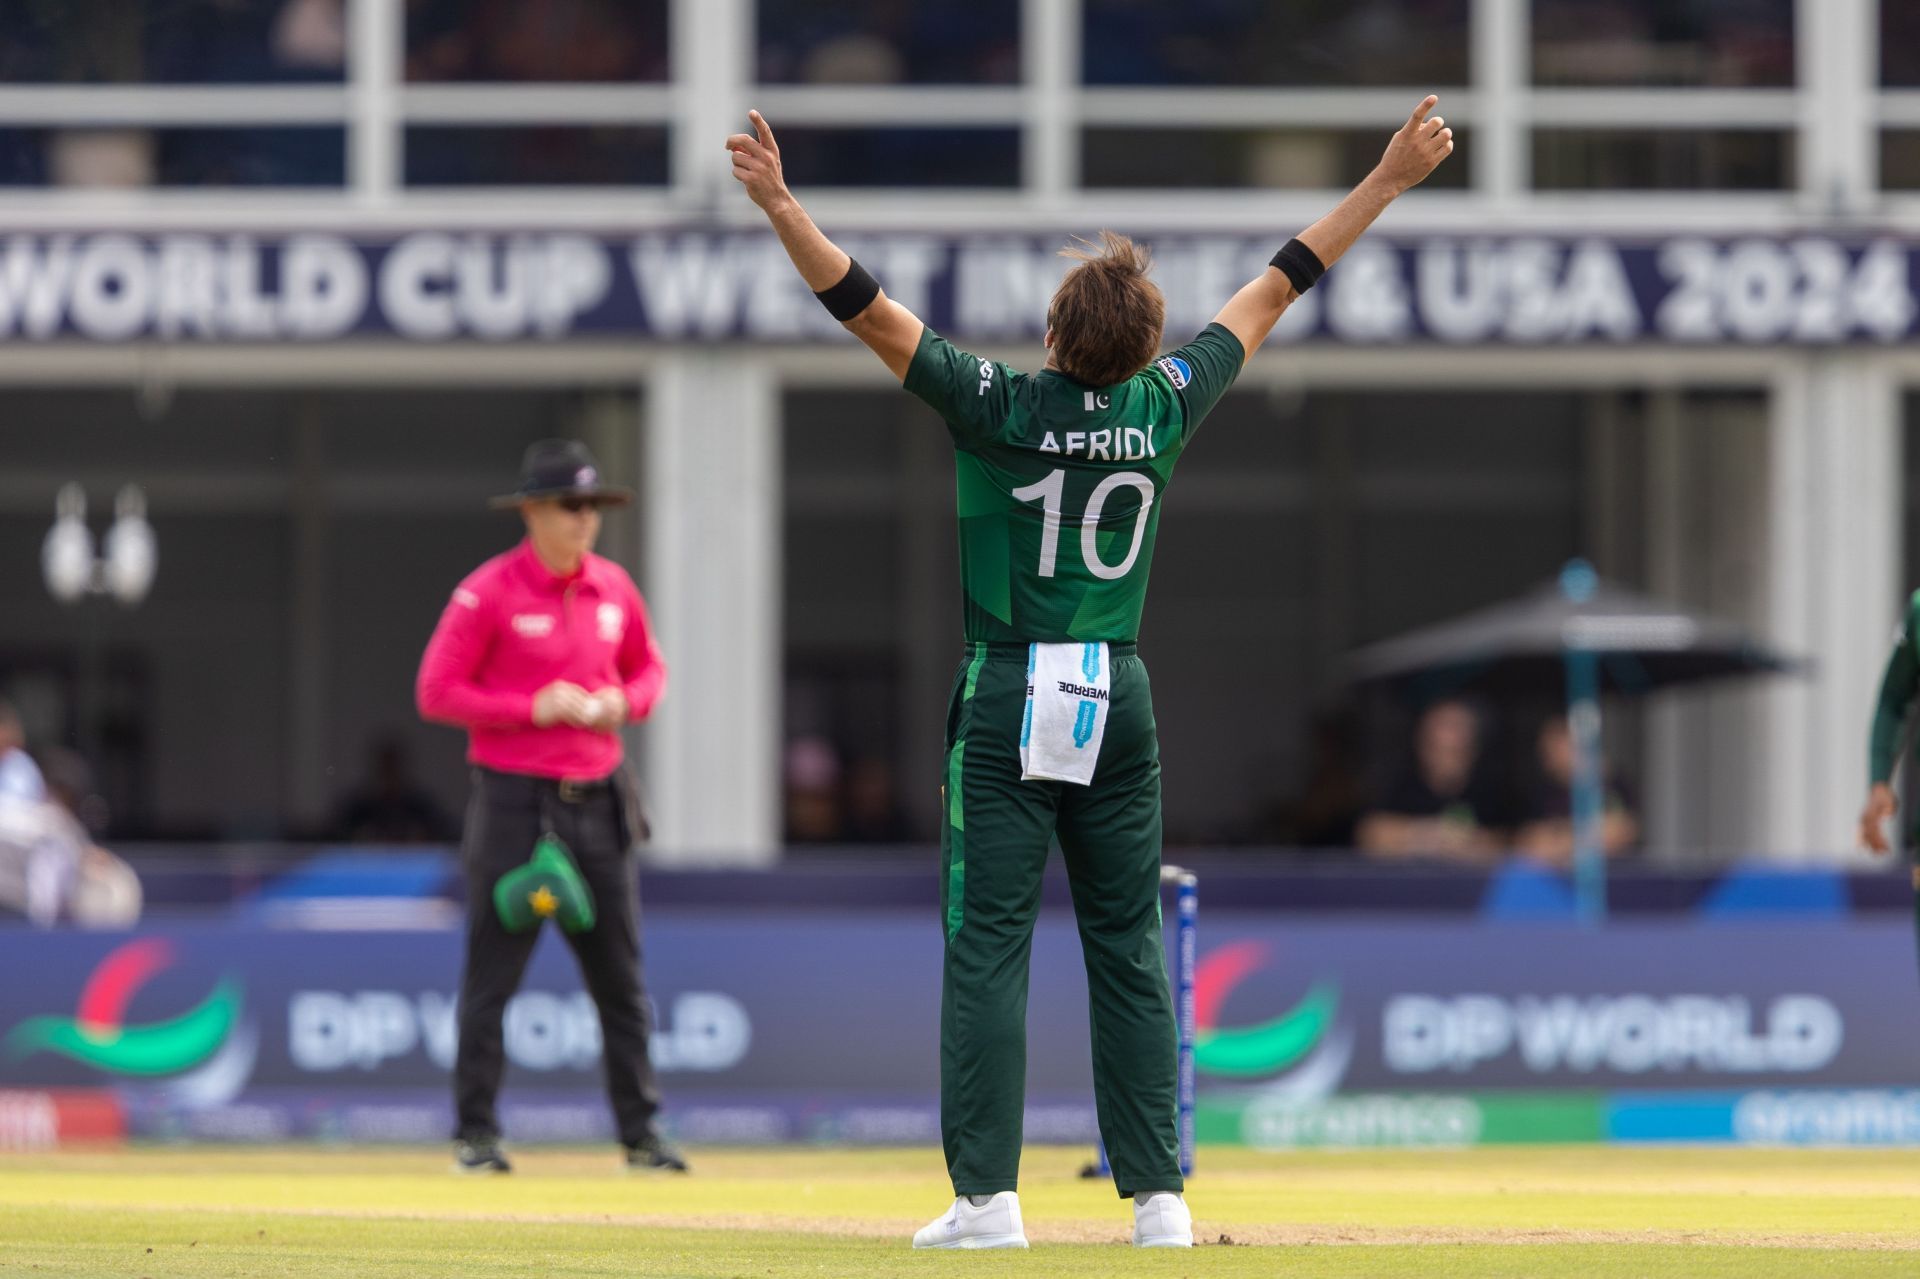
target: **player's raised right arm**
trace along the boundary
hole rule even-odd
[[[785,185],[779,150],[771,128],[758,111],[749,112],[755,133],[730,135],[725,146],[732,156],[734,176],[745,186],[752,201],[762,209],[805,282],[844,326],[878,355],[896,377],[904,380],[925,326],[910,310],[887,297],[860,267],[819,229]]]
[[[1280,253],[1262,276],[1241,289],[1216,316],[1215,322],[1235,333],[1249,359],[1293,300],[1351,247],[1392,201],[1430,174],[1453,150],[1452,131],[1440,116],[1428,117],[1438,98],[1429,94],[1390,141],[1380,163],[1339,205],[1304,231]]]

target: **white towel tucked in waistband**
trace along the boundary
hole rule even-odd
[[[1108,716],[1111,685],[1111,661],[1107,643],[1030,643],[1029,648],[1027,701],[1021,739],[1022,780],[1051,780],[1086,785],[1093,779]]]

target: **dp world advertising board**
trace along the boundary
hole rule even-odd
[[[1697,1141],[1836,1144],[1920,1142],[1920,1001],[1911,928],[1895,916],[1768,922],[1632,921],[1603,929],[1459,921],[1327,923],[1217,909],[1204,923],[1196,977],[1200,1140],[1262,1146],[1458,1145],[1518,1141]],[[232,1140],[337,1139],[439,1141],[448,1136],[460,936],[453,931],[327,933],[207,924],[121,935],[0,931],[0,1146],[127,1134]],[[939,931],[932,921],[904,911],[666,912],[648,921],[648,974],[657,1013],[653,1050],[676,1131],[694,1142],[936,1142]],[[598,1022],[563,946],[546,938],[506,1019],[505,1125],[517,1140],[600,1140],[612,1134],[600,1088]],[[1091,1143],[1094,1135],[1082,960],[1069,918],[1045,914],[1034,942],[1027,1139]]]
[[[619,236],[550,231],[416,232],[382,238],[319,233],[17,233],[0,236],[0,344],[134,341],[320,343],[356,338],[410,342],[602,340],[801,343],[851,340],[814,301],[771,232],[683,228]],[[1630,238],[1474,234],[1366,238],[1281,321],[1280,339],[1365,345],[1414,343],[1542,346],[1654,344],[1758,346],[1899,343],[1920,335],[1920,243],[1899,236],[1844,238],[1815,233],[1785,236]],[[1000,234],[841,231],[839,239],[898,298],[938,330],[962,342],[1038,342],[1044,331],[1047,300],[1067,264],[1057,255],[1070,230]],[[1139,228],[1155,251],[1173,339],[1198,331],[1241,284],[1264,270],[1277,241],[1271,228],[1239,234],[1162,234]]]

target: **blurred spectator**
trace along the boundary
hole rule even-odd
[[[1574,846],[1572,818],[1572,787],[1575,765],[1574,743],[1565,715],[1550,717],[1540,728],[1537,744],[1539,776],[1521,812],[1516,844],[1521,853],[1552,866],[1565,867],[1571,863]],[[1639,829],[1629,795],[1622,784],[1609,773],[1604,780],[1602,847],[1607,856],[1614,857],[1631,850],[1639,839]]]
[[[347,24],[341,0],[288,0],[275,19],[271,35],[271,48],[280,65],[291,68],[307,68],[315,71],[338,74],[344,72],[347,44]]]
[[[67,187],[125,189],[152,186],[156,175],[156,136],[149,131],[134,129],[62,129],[47,138],[47,173],[52,185]]]
[[[68,921],[89,927],[127,927],[138,919],[143,898],[137,877],[126,862],[97,846],[81,814],[100,809],[87,765],[69,751],[48,752],[46,797],[36,801],[0,794],[0,916],[16,915],[41,928]]]
[[[791,740],[786,747],[784,765],[786,821],[786,837],[790,843],[839,843],[846,838],[846,820],[841,791],[842,766],[837,749],[824,736],[805,736]]]
[[[1473,709],[1459,700],[1435,702],[1421,715],[1416,730],[1413,761],[1360,820],[1356,844],[1367,855],[1383,859],[1432,857],[1470,865],[1484,865],[1497,858],[1504,846],[1505,807],[1483,764],[1480,719]]]
[[[396,737],[386,737],[376,743],[371,753],[367,779],[363,787],[345,800],[336,823],[336,838],[353,843],[392,844],[451,842],[458,835],[455,827],[430,793],[415,780],[404,744]]]
[[[25,749],[26,742],[24,728],[17,710],[8,702],[0,700],[0,798],[35,803],[44,801],[47,797],[46,785],[40,770]]]
[[[665,0],[542,0],[537,4],[496,0],[408,0],[406,78],[411,81],[633,82],[666,80],[668,71],[667,21]]]

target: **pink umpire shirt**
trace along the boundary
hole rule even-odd
[[[531,717],[535,693],[556,680],[570,681],[592,694],[614,686],[625,692],[631,721],[646,718],[662,693],[667,673],[649,626],[644,602],[628,574],[618,565],[590,553],[572,577],[558,577],[542,563],[528,541],[484,563],[455,589],[424,652],[416,684],[417,706],[425,719],[465,728],[469,734],[468,761],[498,771],[587,781],[611,774],[622,762],[621,736],[560,725],[536,728]]]

